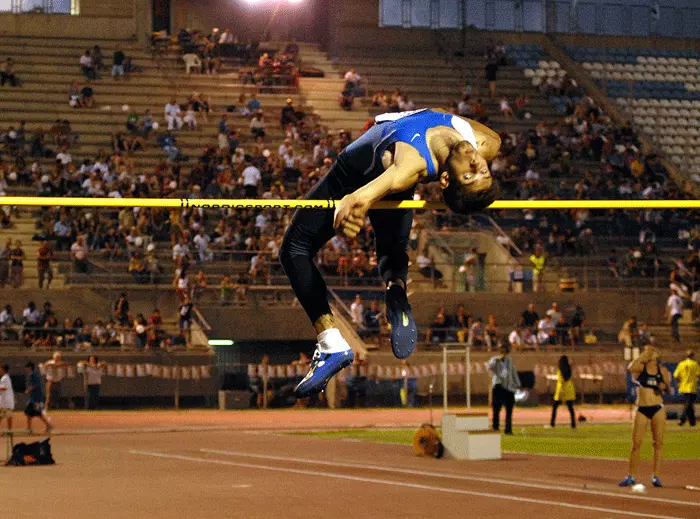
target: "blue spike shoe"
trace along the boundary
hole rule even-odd
[[[658,488],[663,486],[660,480],[657,476],[654,476],[651,481],[653,486]]]
[[[323,391],[329,380],[337,373],[352,363],[354,359],[354,352],[350,349],[345,351],[332,353],[324,353],[317,347],[308,373],[305,377],[295,388],[295,395],[299,398],[303,398]]]
[[[404,359],[409,357],[414,350],[417,342],[417,326],[411,312],[411,308],[404,287],[398,283],[394,283],[387,289],[386,296],[386,313],[387,319],[391,327],[391,342],[393,354],[399,359]]]
[[[627,487],[632,486],[636,484],[636,480],[631,476],[628,475],[626,478],[619,482],[619,486],[622,487]]]

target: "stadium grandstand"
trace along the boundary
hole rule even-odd
[[[361,0],[353,3],[324,0],[0,0],[0,437],[13,464],[30,464],[17,448],[45,427],[63,480],[80,482],[108,517],[144,517],[157,507],[163,517],[210,515],[231,504],[260,517],[321,515],[434,516],[438,498],[496,517],[547,517],[574,507],[580,516],[697,517],[697,437],[693,410],[700,368],[691,367],[700,339],[700,209],[615,209],[615,203],[700,200],[700,10],[691,0],[525,0]],[[389,131],[373,144],[370,165],[348,147],[380,129],[426,115],[450,122],[500,187],[498,200],[559,202],[561,209],[451,211],[446,185],[455,155],[401,139],[376,156]],[[355,190],[351,170],[364,175],[357,197],[366,196],[370,171],[402,172],[400,148],[429,154],[420,170],[433,179],[380,197],[447,203],[448,208],[415,210],[409,224],[364,210],[357,225],[342,204]],[[31,502],[10,496],[12,517],[39,513],[56,503],[58,517],[92,517],[94,504],[58,490],[54,474],[0,473],[8,490],[20,479],[42,494]],[[335,229],[326,243],[310,231],[309,209],[279,209],[275,200],[336,199]],[[640,431],[652,423],[654,478],[648,490],[637,482]],[[441,468],[388,443],[412,445],[421,455],[476,460],[500,459],[518,469],[473,461]],[[387,278],[393,260],[386,243],[408,253],[407,277]],[[316,266],[328,286],[329,315],[304,288],[317,286]],[[203,208],[207,200],[263,200],[264,207]],[[405,359],[401,324],[415,319],[415,351]],[[337,498],[298,500],[323,478]],[[554,426],[559,403],[569,404],[572,432]],[[610,202],[604,210],[569,208],[569,201]],[[484,151],[489,131],[501,139],[492,157]],[[162,199],[191,200],[178,209],[149,203]],[[394,285],[408,296],[410,308],[390,299]],[[351,360],[324,376],[339,350]],[[668,463],[659,475],[664,423]],[[368,500],[370,485],[386,487],[387,495]],[[665,419],[639,418],[658,404]],[[306,242],[312,243],[309,265],[299,264]],[[315,391],[300,390],[316,376],[324,379]],[[502,436],[498,416],[502,404],[508,409]],[[142,208],[119,203],[133,199],[149,200]],[[4,197],[23,197],[25,204],[2,203]],[[95,199],[80,207],[69,202],[76,198]],[[325,186],[337,181],[345,198]],[[65,199],[65,204],[47,205],[46,197]],[[331,330],[339,339],[324,350]]]

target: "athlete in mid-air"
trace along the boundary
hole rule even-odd
[[[412,200],[417,183],[440,182],[445,202],[453,212],[467,214],[484,209],[496,199],[499,190],[490,173],[487,162],[494,159],[502,142],[497,134],[482,124],[450,114],[428,110],[409,112],[384,114],[375,118],[374,125],[343,151],[330,171],[308,194],[309,199],[339,200],[334,215],[326,210],[298,209],[285,235],[280,252],[281,262],[297,298],[312,322],[318,335],[318,345],[308,374],[296,387],[297,396],[302,397],[322,391],[330,378],[353,361],[353,352],[337,328],[328,302],[327,287],[313,260],[318,252],[339,229],[347,238],[355,238],[363,226],[368,215],[375,234],[379,271],[386,286],[386,315],[391,328],[391,342],[394,355],[401,360],[410,356],[417,342],[417,329],[406,294],[406,284],[409,264],[407,251],[413,216],[413,210],[371,210],[372,205],[379,200]]]

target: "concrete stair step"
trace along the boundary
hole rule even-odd
[[[132,97],[140,98],[147,95],[157,99],[160,95],[163,106],[173,95],[183,97],[191,95],[193,90],[185,89],[181,91],[178,85],[162,83],[146,90],[135,89],[129,81],[117,82],[109,79],[105,81],[97,81],[90,84],[94,91],[96,98],[104,94],[118,95],[125,99]],[[71,83],[57,82],[37,82],[19,87],[3,89],[3,98],[12,99],[20,98],[25,94],[57,94],[67,101],[68,91]],[[241,93],[246,94],[246,100],[257,90],[253,85],[247,85],[237,84],[232,92],[214,85],[209,88],[196,90],[201,94],[208,96],[210,103],[217,102],[228,104],[235,103]],[[264,108],[268,105],[283,106],[288,98],[298,100],[299,96],[295,93],[258,93],[256,93]],[[77,78],[81,87],[86,84],[82,79]]]
[[[91,39],[63,38],[14,36],[2,35],[0,38],[0,45],[11,46],[17,49],[30,49],[34,50],[53,49],[65,49],[79,52],[78,57],[87,49],[91,49],[97,44],[102,51],[103,55],[110,54],[115,50],[118,45],[122,47],[124,51],[137,52],[142,52],[146,55],[151,55],[144,46],[134,41],[127,41],[97,38]]]

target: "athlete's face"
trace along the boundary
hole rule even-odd
[[[493,180],[486,161],[468,142],[462,142],[453,149],[447,161],[447,171],[449,175],[448,182],[456,182],[463,188],[467,186],[475,191],[485,190],[491,187]]]
[[[453,147],[445,164],[445,168],[440,177],[440,182],[443,189],[443,198],[452,211],[462,214],[467,214],[483,210],[497,198],[499,191],[497,184],[491,176],[486,160],[465,140]]]

